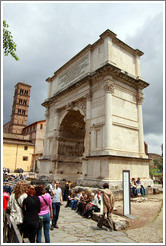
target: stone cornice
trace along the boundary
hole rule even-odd
[[[109,62],[103,64],[103,66],[98,69],[94,72],[90,73],[80,80],[76,80],[75,82],[71,84],[66,88],[62,90],[55,93],[51,98],[47,98],[42,104],[42,106],[47,107],[53,102],[61,96],[72,91],[84,83],[91,82],[89,81],[96,82],[103,79],[106,76],[112,76],[113,79],[116,80],[115,79],[124,83],[135,88],[143,89],[147,87],[149,84],[142,79],[143,78],[137,77],[135,78],[117,67]]]
[[[132,48],[128,45],[119,39],[118,39],[116,34],[110,30],[108,28],[105,32],[100,35],[100,38],[103,39],[107,37],[110,37],[114,43],[118,44],[121,47],[131,53],[135,55],[142,56],[144,53],[138,49],[134,49]]]
[[[151,160],[147,158],[133,157],[125,156],[111,155],[99,155],[101,156],[96,155],[96,156],[91,155],[89,156],[85,156],[85,157],[87,160],[91,158],[104,158],[117,159],[121,159],[136,160],[136,161],[139,160],[137,161],[142,160],[148,162]]]
[[[88,75],[86,76],[80,80],[78,82],[77,80],[73,83],[71,84],[73,85],[68,85],[70,86],[62,90],[55,93],[51,98],[47,98],[41,105],[45,107],[46,107],[56,99],[63,95],[65,95],[67,93],[72,91],[78,87],[82,84],[90,81],[90,76]]]

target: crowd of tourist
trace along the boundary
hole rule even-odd
[[[86,192],[80,189],[76,190],[71,190],[71,192],[67,199],[67,202],[66,207],[70,207],[72,210],[76,210],[76,212],[86,218],[91,218],[92,216],[93,211],[96,212],[100,212],[101,204],[101,200],[102,196],[101,191],[97,191],[99,192],[95,195],[91,190],[89,190]]]
[[[115,226],[113,222],[111,213],[112,213],[114,206],[114,198],[113,194],[109,188],[109,185],[106,183],[103,185],[104,191],[98,190],[98,191],[95,195],[91,190],[87,190],[87,192],[84,191],[80,189],[76,190],[71,190],[71,192],[69,196],[68,195],[67,203],[65,207],[70,207],[72,211],[73,210],[74,210],[79,214],[87,219],[92,218],[93,212],[100,212],[101,215],[97,225],[101,229],[106,215],[109,226],[110,231],[115,230]]]
[[[59,181],[56,181],[53,188],[50,184],[46,186],[42,185],[31,185],[25,180],[19,180],[13,188],[10,193],[9,190],[5,190],[5,182],[3,188],[3,207],[6,212],[10,215],[10,219],[16,224],[23,238],[28,238],[31,243],[41,243],[42,233],[42,228],[44,232],[45,243],[50,243],[50,236],[49,229],[53,230],[55,228],[59,228],[57,223],[60,211],[60,207],[63,203],[63,198],[66,199],[66,207],[70,207],[72,210],[76,210],[76,212],[86,218],[91,218],[94,211],[95,212],[100,212],[101,206],[102,197],[103,195],[99,189],[96,195],[90,189],[86,192],[80,189],[76,190],[71,189],[72,182],[70,182],[70,190],[68,183],[65,187],[64,194],[62,197],[62,190],[59,186]]]
[[[59,181],[55,182],[53,187],[50,183],[46,186],[42,185],[30,185],[23,176],[19,175],[16,177],[11,177],[7,179],[14,182],[9,185],[6,180],[4,180],[3,191],[3,207],[6,212],[10,214],[10,218],[17,226],[22,236],[29,239],[30,243],[41,243],[42,233],[42,227],[44,232],[45,243],[50,243],[50,236],[49,231],[50,229],[59,228],[57,223],[61,206],[65,200],[67,202],[65,207],[69,207],[76,212],[87,219],[92,218],[93,212],[102,212],[98,223],[98,227],[102,228],[103,221],[106,214],[111,230],[114,230],[111,215],[114,205],[114,200],[113,195],[109,188],[108,184],[103,184],[104,191],[98,190],[96,195],[91,191],[93,190],[72,189],[72,181],[66,182],[64,191],[62,196],[62,190],[59,186]],[[131,196],[136,197],[141,195],[146,196],[146,191],[141,183],[140,178],[132,178],[130,183],[131,185]]]
[[[139,176],[136,181],[135,178],[132,178],[130,182],[131,190],[131,197],[145,196],[146,194],[146,190],[143,185],[142,186]]]
[[[13,175],[15,174],[7,175],[9,174],[4,174],[3,185],[4,191],[7,193],[11,194],[13,189],[17,182],[23,180],[27,180],[27,174],[23,175],[24,174],[17,174]]]
[[[51,196],[47,191],[45,186],[41,185],[34,186],[29,184],[24,180],[18,181],[13,190],[11,194],[3,190],[3,207],[6,212],[10,214],[10,220],[14,222],[17,226],[23,238],[28,238],[31,243],[41,243],[42,231],[42,227],[44,231],[45,241],[46,243],[50,243],[50,234],[49,236],[50,221],[53,217],[52,206],[52,200]]]

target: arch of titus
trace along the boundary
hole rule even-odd
[[[117,38],[115,33],[107,29],[94,44],[87,46],[75,56],[54,73],[53,76],[46,79],[48,83],[48,96],[42,105],[46,108],[46,125],[44,145],[44,153],[40,160],[40,174],[51,175],[55,178],[71,180],[77,180],[78,185],[95,186],[100,186],[107,181],[112,189],[117,189],[122,187],[122,176],[123,170],[130,170],[130,177],[140,177],[145,186],[153,183],[149,176],[149,161],[144,149],[144,136],[143,131],[142,108],[143,95],[142,90],[149,85],[140,75],[140,56],[144,55],[140,50],[132,48]]]

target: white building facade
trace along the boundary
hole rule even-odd
[[[40,174],[52,174],[54,177],[62,179],[77,179],[78,185],[96,186],[100,186],[107,181],[112,189],[119,189],[122,185],[122,174],[123,170],[130,170],[130,176],[135,178],[140,177],[145,186],[152,182],[149,176],[149,160],[144,149],[144,135],[143,130],[142,107],[143,95],[142,90],[149,85],[140,75],[140,56],[144,55],[139,49],[135,50],[117,38],[115,34],[107,29],[94,44],[86,46],[85,48],[55,72],[53,76],[45,80],[48,82],[48,96],[42,105],[46,108],[46,126],[43,157],[40,160]]]

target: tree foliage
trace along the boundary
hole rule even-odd
[[[158,159],[154,159],[153,162],[156,167],[162,171],[163,171],[163,158],[161,157]]]
[[[13,40],[13,36],[12,36],[10,31],[6,29],[10,26],[5,22],[7,21],[3,20],[3,45],[4,55],[7,56],[8,56],[9,53],[12,57],[14,57],[16,61],[19,60],[19,59],[15,52],[16,50],[16,45],[14,41]]]

